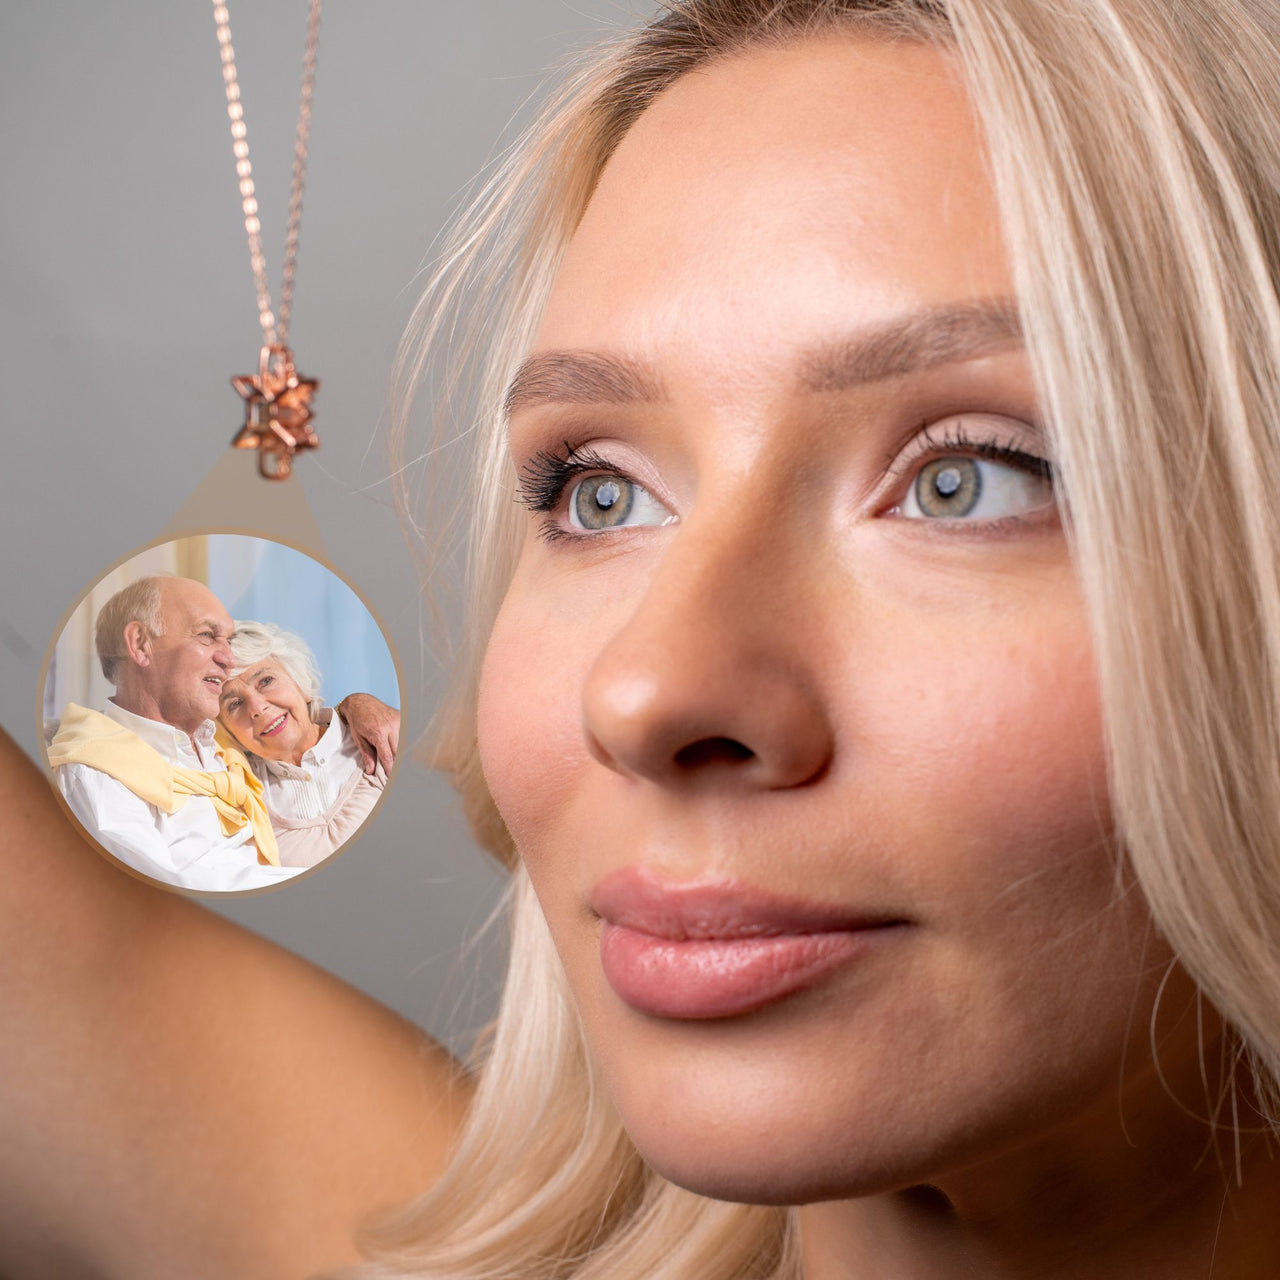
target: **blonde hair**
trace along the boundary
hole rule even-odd
[[[113,686],[118,683],[119,665],[128,653],[123,631],[130,622],[137,621],[154,637],[163,634],[163,617],[160,585],[163,575],[141,577],[113,594],[100,609],[95,620],[94,635],[95,650],[105,677]]]
[[[301,637],[274,624],[247,620],[235,622],[230,643],[234,665],[227,679],[241,675],[247,668],[266,659],[274,660],[281,666],[308,702],[308,713],[313,723],[324,706],[321,694],[321,674],[311,649]]]
[[[800,1268],[788,1211],[717,1204],[671,1186],[642,1164],[602,1091],[541,915],[481,776],[475,740],[475,695],[481,650],[517,555],[518,533],[503,442],[503,392],[530,345],[564,247],[613,148],[643,109],[681,74],[735,51],[855,22],[945,44],[961,65],[983,130],[1034,374],[1053,433],[1069,527],[1091,619],[1109,749],[1113,804],[1124,847],[1159,928],[1251,1059],[1263,1104],[1274,1108],[1280,1069],[1280,443],[1276,436],[1280,388],[1280,7],[1267,0],[1068,0],[681,0],[647,28],[612,45],[577,72],[485,187],[445,253],[400,366],[408,380],[432,379],[446,404],[466,404],[480,425],[455,431],[474,440],[478,485],[469,561],[471,604],[456,693],[437,726],[436,761],[451,771],[480,840],[513,867],[513,954],[501,1009],[485,1051],[478,1097],[452,1166],[441,1184],[378,1237],[385,1261],[361,1274],[459,1277],[715,1280],[797,1277]],[[407,484],[402,497],[416,511],[420,496]]]

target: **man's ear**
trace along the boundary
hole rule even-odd
[[[148,630],[141,622],[135,620],[127,623],[123,630],[123,639],[127,657],[136,665],[146,667],[150,665],[152,654],[152,638]]]

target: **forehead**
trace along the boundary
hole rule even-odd
[[[669,372],[729,359],[740,377],[743,366],[765,369],[789,347],[823,339],[835,330],[889,321],[906,311],[1011,293],[996,211],[968,98],[946,51],[919,42],[835,32],[789,45],[738,54],[679,80],[642,115],[611,158],[567,252],[536,343],[537,349],[611,348],[658,360]]]
[[[224,697],[228,692],[241,691],[255,683],[265,676],[271,676],[276,678],[289,679],[288,674],[278,662],[271,658],[267,658],[255,662],[243,669],[234,672],[222,685]]]
[[[211,622],[224,632],[230,633],[233,627],[232,619],[213,592],[198,582],[186,579],[162,580],[161,587],[161,606],[166,618],[181,626],[191,626],[203,622]]]

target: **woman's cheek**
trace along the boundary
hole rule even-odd
[[[940,645],[923,631],[881,651],[876,712],[868,704],[867,676],[862,677],[861,751],[865,754],[862,795],[872,797],[888,827],[902,833],[897,867],[925,899],[942,896],[963,911],[985,911],[995,898],[1024,900],[1032,910],[1082,892],[1074,911],[1096,911],[1110,899],[1114,878],[1105,746],[1091,646],[1082,613],[1046,599],[1039,610],[949,629],[947,643]]]
[[[558,812],[562,812],[587,761],[581,724],[581,689],[585,663],[589,662],[582,635],[561,624],[545,599],[535,601],[518,576],[504,600],[487,647],[479,688],[477,728],[482,765],[491,796],[523,856],[537,851],[541,837]]]

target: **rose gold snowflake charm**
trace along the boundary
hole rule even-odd
[[[297,451],[318,447],[319,439],[311,425],[311,402],[319,387],[317,379],[300,379],[294,367],[292,353],[287,346],[267,345],[261,349],[259,375],[232,377],[232,384],[245,401],[245,424],[232,442],[235,448],[258,448],[260,474],[267,479],[283,480],[291,474],[293,456]]]

